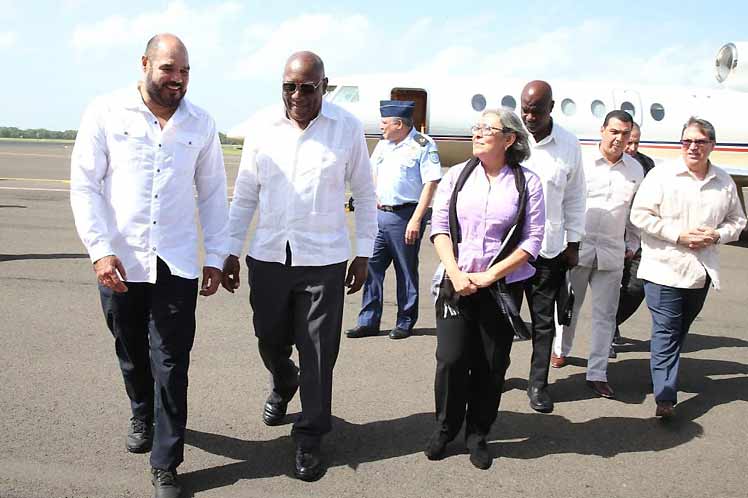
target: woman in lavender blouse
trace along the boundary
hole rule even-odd
[[[522,282],[534,274],[534,268],[528,263],[538,255],[544,231],[544,204],[541,184],[537,176],[519,164],[531,155],[527,134],[520,120],[512,111],[503,110],[486,110],[472,130],[473,154],[479,161],[457,195],[456,212],[460,235],[456,259],[450,234],[449,207],[455,184],[469,161],[452,167],[440,182],[434,201],[431,237],[448,278],[454,286],[456,306],[450,308],[437,301],[436,331],[437,335],[435,393],[437,427],[426,447],[425,454],[431,461],[443,458],[447,443],[454,438],[465,420],[465,440],[472,464],[481,469],[490,468],[492,458],[487,449],[486,438],[496,417],[514,335],[513,330],[488,288],[504,277],[511,294],[521,295]],[[526,206],[518,244],[505,258],[490,266],[518,213],[519,197],[514,168],[521,168],[525,178]]]

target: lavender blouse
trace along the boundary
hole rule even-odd
[[[519,198],[512,172],[508,167],[504,167],[493,181],[489,182],[482,165],[478,165],[468,179],[457,198],[457,214],[463,239],[458,248],[458,267],[465,272],[478,272],[485,271],[499,251],[501,244],[517,213]],[[528,169],[523,168],[526,181],[528,198],[524,225],[519,247],[531,255],[532,261],[536,258],[540,249],[544,233],[545,215],[544,201],[541,183],[538,177]],[[455,183],[466,163],[451,167],[439,184],[433,203],[431,237],[438,234],[449,234],[449,202]],[[534,275],[535,269],[527,262],[505,277],[508,283],[524,280]]]

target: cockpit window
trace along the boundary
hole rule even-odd
[[[342,86],[332,97],[331,101],[338,104],[345,103],[359,103],[359,88],[356,86]]]

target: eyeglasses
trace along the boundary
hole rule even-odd
[[[682,147],[688,149],[692,144],[695,145],[700,148],[712,142],[711,140],[707,140],[699,139],[695,140],[687,139],[682,139],[680,142]]]
[[[513,131],[506,128],[500,128],[492,127],[488,125],[484,124],[485,125],[473,125],[470,129],[471,133],[474,134],[480,132],[481,136],[493,136],[499,133],[509,133]]]
[[[312,94],[319,88],[323,81],[322,79],[315,84],[310,82],[301,83],[289,82],[282,82],[282,89],[284,93],[289,94],[295,93],[297,91],[303,95],[308,95]]]

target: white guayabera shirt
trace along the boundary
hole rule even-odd
[[[624,153],[616,163],[612,165],[600,154],[599,147],[583,155],[585,180],[587,188],[585,234],[580,245],[579,265],[589,267],[595,265],[600,270],[617,270],[623,268],[626,250],[637,251],[640,245],[639,231],[629,220],[631,205],[635,194],[644,177],[642,166],[633,158]]]
[[[641,186],[632,207],[631,221],[642,230],[642,256],[637,277],[662,285],[680,288],[703,288],[708,274],[715,289],[720,288],[718,249],[713,245],[695,251],[676,243],[681,232],[703,226],[715,228],[720,235],[718,242],[722,244],[737,240],[746,223],[735,184],[725,171],[711,164],[704,179],[699,181],[688,169],[682,160],[675,160],[652,169]]]
[[[206,112],[184,99],[162,131],[156,118],[143,102],[137,86],[95,99],[84,114],[71,158],[71,204],[78,232],[93,262],[107,255],[115,255],[123,262],[129,282],[156,282],[157,258],[162,258],[174,276],[192,279],[199,277],[198,233],[195,212],[198,207],[206,254],[205,265],[221,269],[227,253],[228,204],[223,156],[214,121]]]
[[[539,256],[550,259],[559,255],[566,247],[568,242],[579,242],[584,234],[586,193],[584,170],[579,142],[575,136],[554,122],[551,133],[537,143],[530,133],[529,140],[532,147],[531,157],[522,164],[538,175],[542,182],[545,205],[545,227],[544,236]]]
[[[303,131],[295,127],[281,108],[275,108],[266,120],[259,119],[247,134],[230,210],[229,230],[231,239],[229,253],[240,256],[253,213],[258,212],[258,220],[249,251],[251,257],[260,261],[285,263],[287,242],[290,246],[293,266],[321,266],[343,262],[349,258],[351,251],[344,208],[347,182],[355,201],[355,256],[371,257],[377,230],[376,198],[362,123],[349,112],[324,100],[320,113]]]

